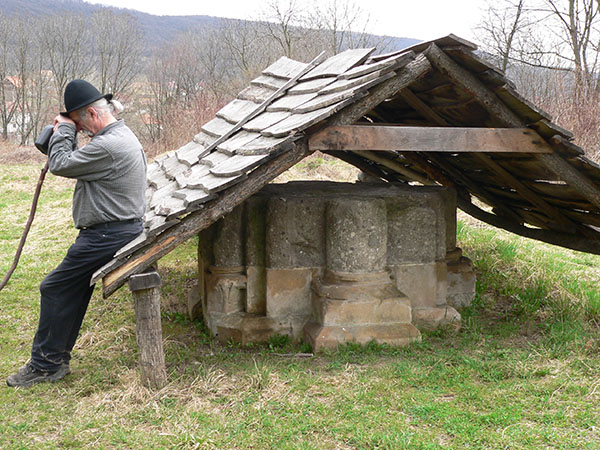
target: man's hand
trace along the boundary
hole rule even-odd
[[[68,123],[74,125],[72,126],[76,126],[75,122],[69,118],[59,114],[54,119],[54,131],[57,131],[59,124],[64,123]]]

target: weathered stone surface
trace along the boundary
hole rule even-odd
[[[219,341],[224,343],[229,342],[235,342],[244,345],[251,343],[267,342],[272,336],[279,334],[284,335],[292,335],[292,327],[289,321],[262,316],[258,316],[249,314],[238,313],[223,317],[215,328],[214,334]]]
[[[349,199],[331,200],[327,203],[326,222],[326,240],[327,266],[331,271],[348,272],[378,272],[384,269],[386,261],[387,233],[386,211],[385,202],[381,199]]]
[[[390,267],[392,273],[395,279],[397,288],[411,299],[413,307],[423,306],[432,307],[446,304],[447,286],[447,282],[446,261],[435,262],[416,264],[404,264]]]
[[[218,222],[217,232],[215,237],[214,248],[215,266],[220,267],[236,267],[244,265],[243,248],[243,223],[242,219],[243,205],[239,205],[233,211]]]
[[[311,316],[311,284],[313,273],[313,269],[298,268],[296,269],[278,269],[268,268],[266,271],[266,314],[270,317],[279,317],[294,316],[301,320],[306,317],[305,322]]]
[[[211,268],[212,273],[209,273],[206,278],[207,308],[209,313],[213,312],[227,314],[236,313],[244,310],[245,303],[246,277],[240,270],[232,270],[228,272],[224,269],[220,268]]]
[[[261,196],[255,196],[248,199],[245,203],[244,219],[246,231],[246,265],[251,266],[266,267],[266,230],[268,202],[266,198]]]
[[[247,282],[245,311],[250,314],[266,315],[266,291],[267,285],[266,270],[264,266],[247,266],[246,269]]]
[[[389,202],[387,211],[388,217],[388,237],[390,253],[388,260],[389,264],[428,262],[434,260],[443,259],[438,239],[438,216],[434,210],[428,207],[410,206]],[[443,241],[443,252],[445,256],[445,241]]]
[[[325,257],[324,252],[324,203],[311,198],[303,198],[289,197],[285,198],[271,197],[268,203],[266,234],[269,238],[266,244],[266,263],[269,268],[319,267],[324,266]]]
[[[451,306],[441,306],[432,308],[424,307],[412,308],[413,323],[419,330],[426,331],[431,331],[444,326],[449,326],[457,330],[460,328],[461,320],[460,314]]]
[[[220,340],[245,343],[265,341],[277,333],[299,338],[303,333],[316,350],[333,347],[345,342],[365,343],[373,340],[401,346],[421,337],[416,327],[431,329],[445,325],[458,326],[461,316],[446,302],[451,296],[458,302],[469,294],[474,278],[467,260],[455,246],[455,238],[447,235],[455,232],[455,196],[447,188],[404,186],[390,183],[368,184],[294,182],[283,185],[268,185],[221,221],[199,234],[199,296],[206,323]],[[452,292],[448,288],[449,277],[453,277]]]
[[[475,295],[476,279],[471,260],[465,257],[461,256],[458,260],[447,263],[447,278],[448,286],[447,301],[449,305],[455,308],[460,308],[470,306]]]
[[[372,341],[397,346],[407,345],[413,342],[419,342],[421,339],[421,335],[418,329],[410,323],[389,325],[388,324],[380,325],[338,326],[323,326],[314,322],[309,322],[304,329],[304,338],[312,347],[315,352],[325,349],[334,349],[341,344],[351,342],[355,342],[361,344],[366,344]]]

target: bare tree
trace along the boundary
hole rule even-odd
[[[94,66],[94,60],[92,56],[91,34],[89,32],[89,20],[81,15],[70,13],[49,16],[44,19],[41,26],[42,46],[43,50],[47,56],[49,69],[53,72],[54,81],[59,103],[62,104],[62,94],[66,85],[70,80],[78,78],[85,78],[91,74]]]
[[[485,16],[478,28],[478,36],[485,46],[487,51],[492,53],[497,60],[498,64],[502,71],[506,71],[512,58],[520,51],[522,52],[523,37],[531,25],[527,13],[525,0],[500,0],[500,2],[489,3]]]
[[[305,34],[302,28],[306,29],[306,12],[301,8],[296,0],[279,1],[271,0],[266,5],[264,10],[259,16],[263,26],[262,29],[265,37],[270,40],[276,43],[280,51],[286,56],[290,58],[294,58],[299,50]]]
[[[336,54],[348,48],[352,48],[372,46],[377,47],[381,50],[387,45],[383,38],[376,38],[367,31],[371,21],[370,14],[352,0],[327,0],[315,2],[309,10],[307,22],[309,28],[317,30],[325,38],[321,48],[331,54]]]
[[[142,47],[142,33],[135,18],[127,13],[116,13],[106,7],[94,12],[92,19],[92,26],[94,43],[93,47],[97,60],[95,69],[98,80],[98,87],[101,92],[110,92],[118,95],[126,92],[139,72]]]
[[[11,68],[15,66],[12,61],[12,48],[10,44],[11,28],[9,24],[9,19],[0,13],[0,123],[2,136],[5,140],[8,136],[8,129],[9,125],[12,121],[17,108],[16,87],[14,84],[14,79],[11,79]]]

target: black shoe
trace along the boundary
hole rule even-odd
[[[13,387],[29,387],[42,382],[54,382],[63,378],[70,373],[70,368],[68,364],[62,364],[58,370],[54,371],[44,371],[36,369],[29,363],[18,369],[17,373],[8,377],[6,381],[7,385]]]

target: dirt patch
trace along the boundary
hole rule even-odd
[[[0,145],[0,164],[8,165],[15,164],[38,163],[44,163],[48,158],[33,146],[19,146],[11,143],[1,142]]]

